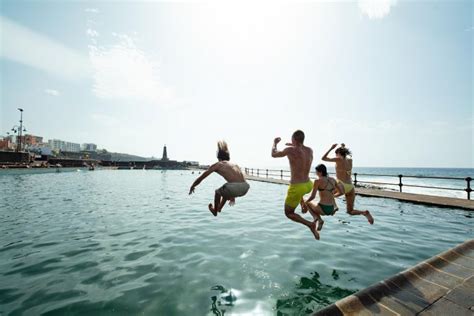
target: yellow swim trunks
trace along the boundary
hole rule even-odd
[[[311,192],[313,187],[313,184],[311,180],[307,181],[309,182],[302,183],[290,184],[288,188],[287,195],[285,201],[285,205],[287,205],[293,208],[296,208],[299,204],[303,196]]]

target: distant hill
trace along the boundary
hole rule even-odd
[[[120,153],[109,152],[112,161],[148,161],[153,159],[157,159],[158,158],[150,157],[150,158],[133,155],[130,154]]]

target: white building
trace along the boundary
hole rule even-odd
[[[77,143],[68,142],[56,139],[50,139],[52,140],[48,140],[49,147],[53,150],[57,150],[65,152],[77,152],[81,151],[81,145]]]
[[[33,152],[40,155],[52,155],[52,151],[49,145],[45,143],[40,143],[42,144],[37,144],[28,146],[28,150],[31,152]]]
[[[89,151],[93,152],[97,151],[97,145],[92,143],[85,143],[83,144],[82,145],[82,150],[85,151]]]

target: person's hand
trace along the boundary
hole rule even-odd
[[[338,144],[336,144],[338,143],[334,144],[331,146],[331,150],[337,147]]]
[[[276,145],[277,144],[281,141],[281,138],[280,137],[276,137],[274,140],[274,144]]]
[[[195,189],[195,186],[191,186],[189,191],[189,195],[192,195],[190,194],[194,193]]]

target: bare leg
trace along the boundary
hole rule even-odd
[[[310,222],[294,212],[295,208],[285,205],[285,215],[291,220],[302,224],[308,227],[314,235],[315,239],[319,240],[319,234],[317,231],[316,226],[316,222]]]
[[[354,209],[355,195],[355,190],[353,188],[353,190],[346,194],[347,212],[351,215],[364,215],[367,219],[370,224],[374,224],[374,220],[373,218],[368,210],[362,211],[356,210]]]
[[[323,213],[319,205],[314,205],[316,204],[309,202],[311,203],[307,203],[307,205],[309,208],[309,210],[314,219],[318,222],[318,226],[317,229],[319,232],[322,228],[324,223],[324,221],[321,216]]]
[[[216,210],[217,212],[221,212],[222,209],[227,201],[227,199],[223,197],[222,197],[221,201],[217,209]]]
[[[214,216],[217,216],[217,214],[219,207],[221,203],[221,200],[222,196],[216,192],[215,194],[214,201],[214,207],[212,203],[209,204],[208,207],[211,212]]]

